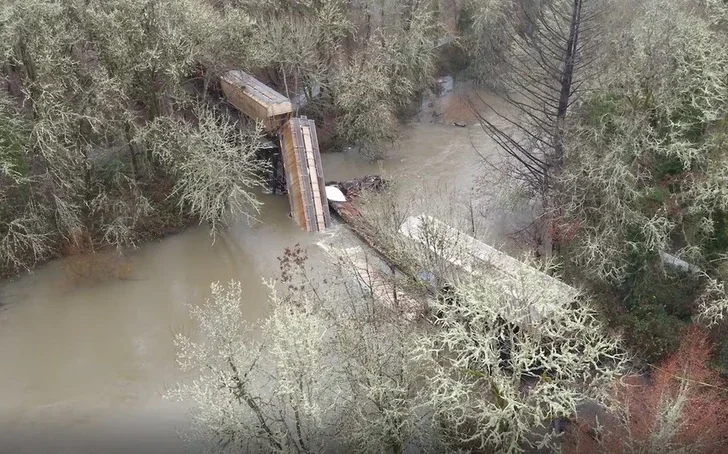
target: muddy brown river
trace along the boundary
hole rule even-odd
[[[174,362],[173,333],[191,329],[186,303],[202,303],[212,281],[241,280],[245,287],[244,311],[249,321],[256,321],[267,314],[266,292],[260,280],[277,276],[279,256],[285,247],[298,243],[308,247],[312,265],[326,257],[316,245],[317,236],[300,231],[289,217],[286,197],[265,195],[259,225],[242,223],[230,226],[212,242],[207,229],[201,226],[124,253],[124,258],[59,260],[0,287],[0,298],[6,305],[0,312],[0,452],[181,452],[185,447],[176,433],[186,427],[186,405],[161,399],[166,386],[182,378]],[[347,179],[375,173],[390,175],[426,193],[448,185],[465,194],[476,183],[487,186],[488,182],[473,145],[482,153],[493,153],[494,147],[458,99],[466,88],[457,88],[433,104],[427,103],[419,119],[404,129],[403,138],[384,161],[372,162],[354,152],[323,155],[326,180]],[[484,216],[493,243],[507,243],[508,213],[494,208]],[[105,279],[89,278],[108,260],[117,264]],[[336,235],[345,230],[340,224],[324,235]],[[471,126],[453,126],[452,121]]]

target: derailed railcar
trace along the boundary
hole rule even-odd
[[[331,225],[331,218],[326,195],[323,170],[314,121],[303,117],[290,119],[283,127],[280,134],[280,140],[291,212],[291,216],[300,227],[310,232],[323,231]]]
[[[273,134],[280,130],[293,114],[293,106],[290,99],[268,86],[251,75],[241,70],[231,70],[221,76],[220,81],[222,90],[227,100],[240,111],[251,118],[262,122],[266,132]]]

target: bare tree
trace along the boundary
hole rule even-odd
[[[381,152],[381,145],[396,137],[397,117],[431,81],[434,64],[434,45],[439,32],[429,1],[389,2],[387,23],[368,31],[367,39],[359,39],[363,29],[355,28],[350,2],[342,0],[301,1],[109,0],[33,0],[3,3],[0,7],[0,57],[17,117],[27,121],[27,136],[10,160],[3,149],[0,197],[13,200],[0,211],[0,228],[10,252],[2,257],[9,270],[31,265],[61,252],[67,246],[90,248],[108,245],[135,245],[144,229],[154,229],[157,224],[178,201],[184,207],[175,221],[182,225],[182,216],[195,215],[216,225],[228,211],[253,216],[258,206],[249,188],[259,183],[253,174],[260,163],[250,153],[256,142],[252,134],[236,149],[221,136],[231,136],[227,119],[211,120],[209,108],[190,109],[204,99],[213,77],[232,66],[274,75],[292,96],[303,91],[311,102],[316,88],[321,84],[319,109],[310,111],[339,122],[336,129],[343,143]],[[170,136],[171,129],[190,141],[187,145]],[[203,93],[192,82],[201,78]],[[375,8],[380,2],[367,1],[367,7]],[[193,150],[211,150],[208,155]],[[235,152],[238,159],[227,162]]]
[[[413,103],[421,92],[430,85],[434,71],[435,43],[439,30],[428,1],[415,2],[401,14],[395,14],[396,23],[370,30],[360,46],[352,53],[333,78],[332,92],[337,120],[337,134],[345,143],[357,146],[372,157],[380,156],[384,143],[396,140],[399,114]]]
[[[32,0],[25,2],[5,2],[0,7],[0,56],[3,70],[13,94],[8,103],[3,95],[3,113],[7,103],[28,130],[24,141],[14,141],[13,167],[2,165],[9,172],[0,180],[2,195],[13,195],[13,203],[0,213],[7,254],[0,252],[9,271],[29,266],[69,248],[75,249],[109,245],[134,245],[143,229],[154,229],[153,213],[168,209],[166,188],[174,185],[160,158],[159,143],[149,143],[153,138],[168,139],[161,134],[150,134],[162,124],[179,126],[185,136],[232,152],[233,144],[224,148],[220,132],[230,137],[230,125],[214,126],[209,114],[199,120],[201,126],[195,131],[192,123],[179,120],[184,110],[197,103],[187,83],[195,63],[217,62],[216,70],[233,59],[240,65],[259,61],[260,42],[247,40],[253,24],[248,16],[239,10],[218,11],[202,0],[165,0],[64,1]],[[181,213],[203,216],[204,209],[181,189],[171,197],[183,196],[185,206],[192,209]],[[233,210],[257,207],[247,190],[231,202]],[[187,172],[199,165],[199,179],[212,161],[188,161]],[[249,147],[241,145],[238,156],[249,158]],[[254,177],[236,183],[255,185]],[[257,159],[239,165],[257,166]],[[205,211],[206,220],[218,217]]]
[[[163,164],[168,172],[176,177],[172,195],[177,198],[180,210],[185,210],[192,216],[210,224],[213,237],[219,224],[224,222],[231,216],[246,216],[253,220],[261,205],[252,191],[263,184],[262,174],[268,164],[256,157],[262,135],[262,125],[256,125],[248,129],[242,128],[235,122],[205,105],[195,107],[196,126],[182,119],[161,118],[149,126],[147,133],[148,146]]]
[[[406,445],[427,434],[416,410],[418,386],[416,366],[409,355],[415,334],[408,322],[386,305],[379,303],[343,274],[350,284],[317,295],[301,285],[281,293],[272,292],[272,315],[259,325],[246,327],[240,305],[243,300],[240,285],[233,282],[227,290],[214,283],[212,299],[192,312],[201,329],[201,341],[195,342],[185,336],[177,336],[178,360],[181,368],[200,373],[191,383],[182,385],[170,393],[171,398],[190,399],[194,402],[193,429],[185,435],[192,440],[202,442],[206,452],[289,452],[318,453],[340,451],[402,453]],[[251,334],[256,327],[263,333],[260,341],[253,340]]]
[[[514,2],[499,0],[464,0],[459,13],[459,26],[462,36],[460,43],[469,59],[468,73],[472,75],[477,82],[494,89],[503,88],[503,76],[507,66],[503,63],[513,44],[513,40],[528,30],[528,21],[524,21],[523,12],[533,14],[540,8],[541,0],[518,0]]]
[[[0,270],[26,269],[50,256],[52,252],[51,244],[53,237],[52,233],[53,227],[45,216],[46,211],[31,200],[26,188],[31,182],[26,148],[30,135],[30,123],[15,107],[12,101],[0,93],[0,207]]]
[[[59,2],[32,0],[27,2],[7,2],[0,6],[0,53],[17,117],[27,122],[27,136],[15,154],[15,175],[22,179],[1,180],[3,194],[14,194],[12,205],[2,212],[2,222],[8,226],[5,240],[8,271],[31,265],[60,252],[66,245],[85,248],[100,244],[133,245],[139,230],[152,211],[147,183],[156,163],[148,160],[137,140],[147,120],[171,113],[173,99],[183,96],[183,82],[209,30],[214,14],[204,3],[195,1],[174,1],[118,0],[110,2]],[[27,257],[18,256],[26,248]]]
[[[381,452],[402,453],[414,446],[425,452],[460,452],[484,447],[504,452],[522,452],[531,444],[549,445],[554,439],[547,426],[554,417],[573,416],[583,399],[605,400],[609,385],[624,368],[626,359],[616,338],[610,335],[591,308],[553,278],[543,279],[525,262],[509,273],[460,274],[454,299],[431,303],[439,316],[426,324],[421,317],[404,317],[403,301],[430,297],[402,289],[399,298],[391,298],[391,282],[378,279],[376,260],[350,254],[352,248],[342,248],[338,269],[327,273],[327,289],[289,269],[303,262],[298,251],[286,254],[285,293],[273,293],[273,314],[261,323],[262,339],[254,341],[242,321],[243,292],[236,283],[227,290],[214,284],[212,300],[192,312],[203,333],[196,343],[186,336],[178,336],[180,366],[201,374],[172,393],[172,397],[192,400],[194,409],[192,439],[203,442],[210,451],[245,449],[249,452],[275,451],[323,452],[327,449],[351,452]],[[438,230],[433,230],[432,241],[437,241]]]
[[[541,237],[544,251],[550,255],[551,244],[548,225],[549,212],[554,208],[549,200],[549,194],[562,167],[563,155],[563,130],[569,109],[579,99],[589,75],[587,70],[594,57],[593,36],[599,32],[597,28],[601,3],[597,0],[551,0],[542,2],[539,8],[529,8],[525,1],[514,2],[518,9],[513,17],[520,18],[506,24],[512,48],[504,60],[505,70],[504,90],[501,94],[507,108],[501,109],[488,104],[483,98],[479,99],[495,116],[477,113],[483,130],[507,153],[507,159],[498,164],[511,176],[521,181],[533,195],[541,200],[545,215]],[[520,28],[517,20],[525,20],[525,27]]]
[[[445,439],[453,446],[472,450],[493,449],[499,452],[521,452],[529,446],[548,446],[555,441],[548,425],[556,418],[572,418],[583,401],[607,401],[610,381],[622,373],[626,359],[617,341],[608,334],[592,308],[567,293],[556,282],[534,278],[532,264],[524,263],[515,275],[502,278],[491,276],[458,283],[455,304],[439,303],[436,308],[440,316],[433,332],[421,338],[420,357],[431,362],[429,401],[435,417],[443,427]]]

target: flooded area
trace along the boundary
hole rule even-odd
[[[98,265],[59,260],[1,287],[0,298],[5,305],[0,311],[0,452],[102,452],[180,452],[183,448],[176,431],[186,426],[185,406],[161,399],[163,391],[181,378],[174,361],[173,334],[191,329],[186,303],[200,304],[208,294],[211,281],[241,280],[245,289],[244,311],[251,323],[265,316],[268,310],[263,278],[275,278],[278,272],[278,259],[284,249],[297,243],[308,248],[312,266],[328,257],[316,244],[321,235],[339,235],[346,231],[340,224],[317,236],[302,232],[288,216],[288,199],[281,196],[264,195],[260,223],[252,225],[242,222],[223,231],[213,243],[207,229],[201,226],[125,253],[118,272],[105,279],[83,279],[82,273],[98,271]],[[374,163],[353,151],[322,155],[326,180],[342,180],[375,173],[397,178],[398,183],[417,188],[425,196],[448,190],[461,195],[470,194],[474,186],[489,186],[477,152],[493,153],[495,148],[459,98],[466,90],[457,86],[439,101],[427,106],[417,120],[403,130],[403,137],[386,159]],[[507,213],[492,208],[482,212],[492,245],[507,245]]]

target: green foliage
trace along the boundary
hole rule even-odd
[[[686,273],[663,270],[658,266],[645,265],[650,262],[646,257],[636,255],[634,265],[628,272],[629,278],[622,288],[626,312],[616,321],[624,327],[627,340],[632,347],[642,353],[642,357],[651,362],[657,361],[672,353],[679,343],[679,331],[690,323],[696,310],[695,302],[701,290],[701,280],[696,276]]]
[[[720,211],[715,214],[714,229],[714,234],[706,238],[706,254],[710,259],[717,258],[721,254],[728,250],[728,213]]]
[[[679,336],[675,335],[684,326],[690,322],[695,309],[695,301],[700,291],[700,280],[695,276],[685,273],[671,271],[660,266],[657,253],[644,249],[645,238],[639,229],[634,228],[629,231],[627,238],[629,251],[626,255],[625,279],[619,287],[617,293],[622,302],[623,310],[617,312],[614,322],[623,327],[628,345],[640,352],[642,357],[650,361],[657,361],[673,351],[679,343]]]
[[[568,259],[574,261],[579,274],[620,290],[630,311],[631,324],[637,332],[647,332],[647,326],[668,327],[706,311],[717,317],[725,300],[717,270],[725,259],[725,209],[728,205],[726,164],[727,160],[722,130],[728,103],[728,48],[725,35],[717,33],[701,13],[683,14],[690,2],[647,1],[644,16],[638,15],[632,23],[628,38],[616,44],[619,60],[610,61],[604,71],[604,79],[579,108],[578,115],[573,117],[566,139],[566,163],[559,190],[567,220],[581,225]],[[659,256],[660,252],[672,253],[701,270],[695,279],[665,274]],[[672,344],[661,342],[653,350],[662,352]],[[670,330],[659,328],[667,336]]]
[[[680,334],[687,325],[684,321],[675,316],[668,313],[664,306],[658,303],[647,303],[637,307],[622,318],[621,323],[625,328],[627,343],[647,362],[657,362],[674,352],[678,348],[680,340]]]
[[[654,177],[656,181],[661,181],[667,177],[679,175],[687,169],[684,168],[682,160],[678,156],[662,155],[656,155],[654,159]]]
[[[7,80],[21,95],[11,100],[2,96],[0,107],[0,159],[3,172],[0,176],[0,197],[3,202],[0,220],[0,265],[2,274],[20,270],[59,253],[67,242],[77,246],[134,245],[140,234],[152,226],[180,224],[168,218],[167,200],[183,199],[191,214],[215,222],[218,217],[190,202],[190,193],[162,180],[173,175],[152,151],[161,147],[163,137],[151,135],[155,122],[186,125],[181,133],[200,148],[219,142],[219,130],[198,117],[199,126],[180,119],[200,102],[185,87],[194,64],[214,61],[221,65],[234,59],[238,66],[255,60],[260,47],[248,46],[252,23],[242,11],[216,10],[202,0],[31,0],[0,5],[0,55]],[[256,160],[242,161],[234,168],[211,158],[208,166],[187,167],[187,181],[201,181],[209,186],[192,185],[199,190],[220,190],[218,197],[229,195],[210,176],[228,177],[225,169],[252,168],[260,163]],[[254,183],[254,179],[239,179],[236,188],[249,196],[245,184]],[[160,223],[149,222],[154,212],[166,219]],[[180,152],[177,163],[184,169],[182,158],[191,156]],[[226,150],[213,144],[214,150]],[[251,201],[245,208],[256,207]]]
[[[603,91],[594,95],[584,107],[585,113],[585,121],[589,124],[596,128],[600,128],[605,135],[610,135],[615,133],[614,126],[614,116],[619,115],[620,99],[620,95],[615,91]]]
[[[0,94],[0,177],[7,177],[17,182],[28,175],[28,167],[25,154],[25,146],[28,140],[30,131],[27,122],[22,118],[21,114],[14,109],[10,101]]]
[[[335,118],[335,136],[330,143],[342,146],[354,146],[373,158],[381,154],[383,145],[396,139],[397,133],[398,116],[407,116],[410,107],[416,103],[423,90],[431,85],[436,63],[435,43],[440,31],[427,2],[420,2],[410,11],[397,11],[394,15],[398,28],[394,29],[382,26],[370,31],[368,38],[358,41],[353,51],[341,48],[341,52],[337,57],[328,52],[325,61],[338,61],[338,65],[323,64],[324,72],[318,76],[323,85],[324,96],[311,106],[315,119]],[[322,39],[341,42],[352,31],[349,25],[334,27],[339,31],[320,38],[316,44],[318,48]]]
[[[718,347],[717,355],[716,356],[718,369],[724,376],[728,376],[728,337],[724,337],[720,343]]]
[[[613,304],[613,321],[624,329],[626,341],[649,362],[657,362],[678,347],[679,332],[688,324],[696,321],[717,322],[728,313],[724,289],[725,275],[721,274],[728,250],[725,212],[728,202],[724,125],[728,95],[728,55],[725,36],[716,32],[699,12],[685,14],[690,2],[647,1],[645,13],[634,18],[628,37],[617,44],[616,60],[608,62],[602,82],[576,110],[566,136],[566,164],[558,191],[567,220],[581,226],[564,259],[573,262],[569,268],[572,278],[596,282],[594,288]],[[682,273],[660,259],[661,251],[674,254],[694,268],[690,273]]]
[[[468,66],[467,73],[478,81],[490,84],[497,83],[497,78],[501,75],[503,68],[500,66],[505,53],[511,44],[510,28],[512,24],[508,21],[507,3],[500,0],[489,0],[485,1],[469,0],[464,3],[457,19],[457,27],[462,36],[461,44],[468,57]],[[514,13],[510,10],[511,18]]]

